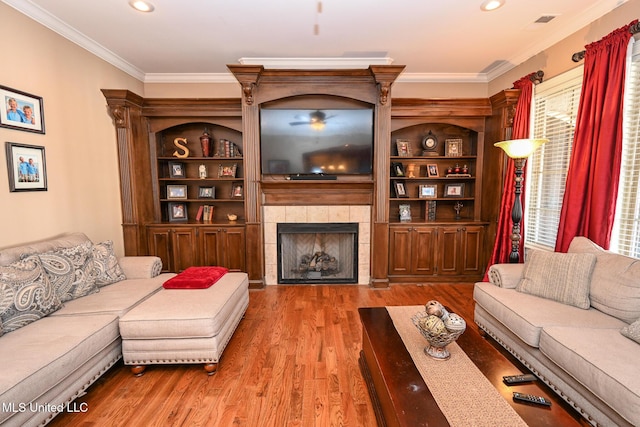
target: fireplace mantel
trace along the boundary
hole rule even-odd
[[[261,187],[264,198],[263,205],[372,205],[374,184],[372,180],[363,181],[345,180],[331,180],[327,181],[317,180],[298,180],[294,181],[282,179],[283,180],[261,180]]]

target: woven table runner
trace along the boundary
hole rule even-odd
[[[424,381],[451,426],[456,427],[461,426],[486,427],[507,426],[528,426],[455,342],[447,346],[452,357],[445,361],[434,359],[424,353],[424,348],[428,344],[410,318],[417,313],[425,310],[424,306],[387,306],[386,308],[396,328]]]

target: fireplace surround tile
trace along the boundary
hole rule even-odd
[[[368,285],[370,278],[370,265],[371,207],[362,205],[344,206],[325,205],[319,206],[270,206],[263,206],[263,224],[265,264],[265,284],[270,285],[278,285],[277,278],[277,223],[320,223],[343,222],[354,222],[359,224],[358,265],[358,285]]]

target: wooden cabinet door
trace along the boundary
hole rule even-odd
[[[441,227],[438,231],[438,244],[437,267],[437,273],[443,275],[455,275],[459,273],[460,244],[460,240],[459,236],[461,228],[459,227]]]
[[[162,272],[168,272],[172,271],[171,250],[171,229],[167,227],[148,227],[147,232],[148,254],[152,256],[156,256],[160,258],[162,262]]]
[[[222,266],[224,263],[220,253],[220,248],[222,245],[221,240],[222,229],[215,227],[208,227],[200,229],[200,249],[201,265],[206,266]]]
[[[241,227],[231,227],[223,230],[223,239],[224,247],[221,248],[225,259],[225,266],[231,270],[238,271],[246,271],[245,239],[245,229]]]
[[[410,274],[412,270],[412,261],[411,257],[412,241],[412,227],[390,227],[389,252],[389,275],[395,275]]]
[[[460,274],[470,275],[477,274],[483,274],[482,255],[484,232],[484,227],[480,226],[464,226],[461,232],[461,244],[462,248],[461,252],[460,269]]]
[[[246,267],[245,242],[245,231],[243,227],[207,227],[200,230],[200,252],[202,265],[209,266],[223,266],[235,271],[245,271]]]
[[[435,227],[418,227],[413,229],[412,233],[411,252],[411,272],[414,274],[419,274],[423,275],[428,274],[434,274],[434,262],[436,250],[436,237],[437,235]]]
[[[177,228],[162,226],[153,226],[147,228],[148,251],[149,255],[158,256],[161,260],[163,265],[162,272],[179,272],[190,266],[198,265],[196,241],[194,228],[190,227],[183,227]]]
[[[180,272],[191,266],[199,265],[198,254],[195,229],[191,227],[180,227],[172,230],[171,249],[173,261],[173,267],[172,271],[176,272]]]

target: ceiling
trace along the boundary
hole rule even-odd
[[[156,7],[152,13],[141,13],[130,7],[127,0],[1,0],[142,81],[232,81],[225,64],[238,63],[241,58],[282,58],[303,60],[301,67],[321,68],[328,64],[333,68],[356,67],[341,63],[356,57],[368,63],[389,63],[407,65],[399,80],[415,81],[488,82],[604,15],[628,0],[507,0],[504,6],[492,12],[480,11],[481,0],[322,0],[319,9],[317,0],[149,0]],[[535,23],[542,16],[555,17],[546,24]],[[313,58],[324,58],[321,63],[313,62]],[[289,64],[285,68],[298,68]]]

